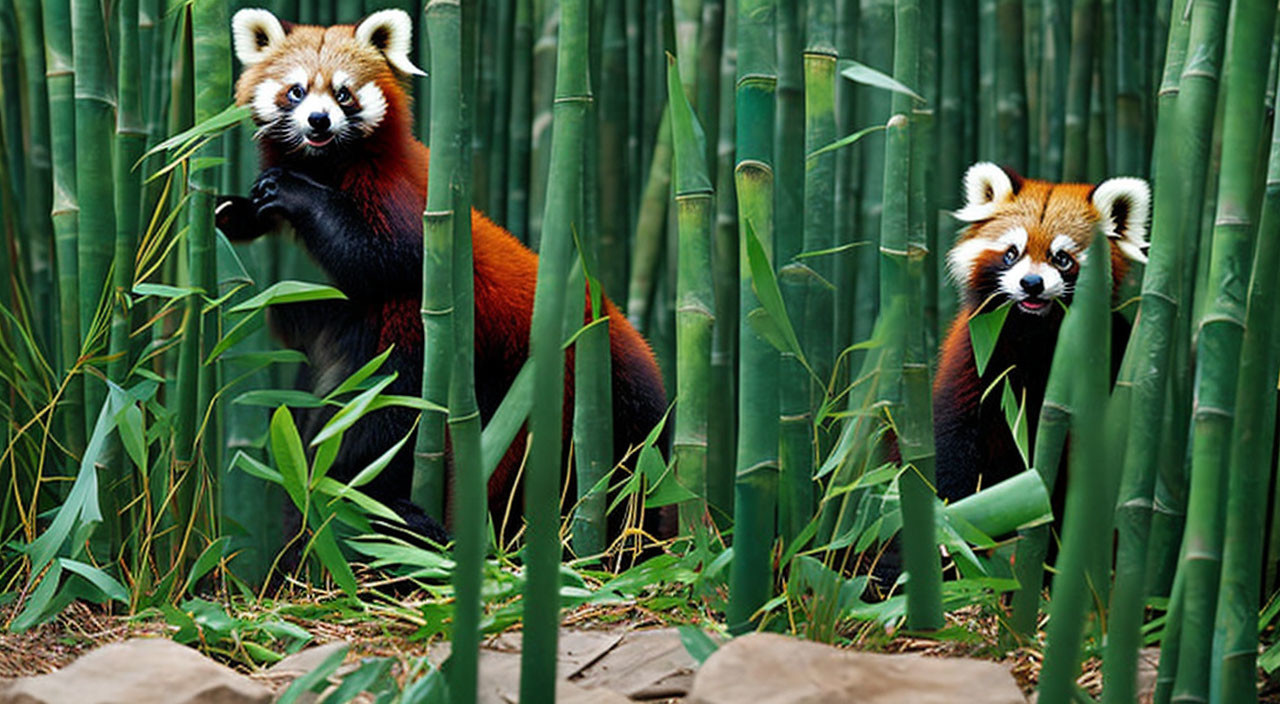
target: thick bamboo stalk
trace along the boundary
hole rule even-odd
[[[1161,89],[1155,151],[1160,156],[1155,164],[1154,215],[1151,250],[1143,281],[1141,312],[1126,355],[1141,362],[1125,369],[1140,373],[1120,375],[1115,394],[1131,394],[1130,408],[1165,408],[1173,350],[1184,343],[1172,337],[1182,292],[1181,271],[1185,248],[1175,221],[1180,205],[1181,169],[1192,166],[1181,161],[1181,150],[1172,149],[1175,130],[1181,119],[1179,107],[1179,84],[1189,25],[1180,21],[1170,34],[1166,68]],[[1104,702],[1132,702],[1136,679],[1136,653],[1139,641],[1146,568],[1158,454],[1165,417],[1162,413],[1131,413],[1116,513],[1117,557],[1108,631],[1109,653],[1104,662]],[[1177,1],[1179,17],[1186,0]]]
[[[773,252],[774,173],[772,168],[775,112],[775,3],[771,0],[740,0],[737,21],[736,156],[735,178],[737,189],[739,223],[739,347],[738,444],[734,498],[734,555],[730,575],[730,600],[726,614],[730,631],[740,633],[752,628],[754,614],[771,596],[773,583],[770,554],[775,535],[778,471],[778,352],[749,324],[749,316],[762,306],[752,286],[750,247],[758,245],[767,259]]]
[[[1256,233],[1253,206],[1261,151],[1256,148],[1262,136],[1263,101],[1276,4],[1267,0],[1246,0],[1236,4],[1231,27],[1232,44],[1227,67],[1230,77],[1223,109],[1223,147],[1207,294],[1208,308],[1200,321],[1196,339],[1197,361],[1191,473],[1184,555],[1178,569],[1186,572],[1186,595],[1181,648],[1172,702],[1204,701],[1209,697],[1214,626],[1222,559],[1226,480],[1235,412],[1239,360],[1244,331],[1248,279],[1244,267],[1250,258]]]
[[[922,267],[910,265],[913,225],[911,199],[912,171],[922,166],[911,161],[913,128],[910,118],[913,97],[895,92],[892,104],[894,114],[886,133],[884,188],[886,199],[880,234],[880,309],[886,331],[885,364],[881,371],[879,399],[895,423],[904,470],[899,480],[903,517],[902,537],[905,570],[911,575],[907,583],[907,624],[916,631],[942,627],[941,570],[934,529],[934,461],[933,430],[927,362],[919,356],[923,333],[919,301],[923,291],[921,277]],[[896,0],[894,77],[907,86],[918,85],[920,0]]]
[[[1079,182],[1086,180],[1089,154],[1088,139],[1090,112],[1090,101],[1093,85],[1093,64],[1098,13],[1098,0],[1080,0],[1073,4],[1071,14],[1071,47],[1066,92],[1062,181]]]
[[[81,338],[91,350],[101,341],[90,340],[91,335],[100,335],[104,330],[95,321],[106,285],[113,255],[116,231],[113,195],[111,147],[115,118],[115,102],[112,57],[108,52],[106,22],[102,5],[94,0],[72,0],[72,34],[76,75],[74,84],[75,110],[77,197],[81,205],[77,243],[79,263],[79,317]],[[85,386],[85,404],[90,409],[98,409],[105,398],[105,385],[88,377]],[[89,414],[85,422],[93,423],[94,414]]]
[[[804,53],[805,97],[804,154],[810,154],[837,140],[837,98],[836,0],[811,0],[807,5],[807,42]],[[833,371],[836,348],[834,337],[835,294],[829,285],[836,282],[834,256],[824,255],[806,260],[806,287],[803,323],[806,356],[817,378],[810,387],[811,405],[816,406],[822,400]],[[842,152],[832,151],[805,159],[803,225],[803,250],[807,252],[827,251],[836,246],[835,221],[837,164]]]
[[[1071,419],[1072,446],[1065,512],[1063,546],[1053,587],[1047,646],[1038,690],[1040,701],[1049,704],[1073,702],[1086,614],[1090,606],[1087,572],[1094,554],[1103,549],[1107,522],[1098,520],[1093,508],[1098,494],[1104,493],[1108,460],[1103,446],[1104,420],[1102,412],[1074,413]],[[1101,409],[1106,405],[1110,346],[1110,245],[1099,232],[1089,249],[1086,263],[1081,272],[1069,317],[1064,321],[1059,337],[1074,341],[1074,353],[1069,357],[1076,370],[1072,393],[1072,405],[1078,408]]]
[[[79,359],[79,307],[80,303],[77,247],[79,210],[76,185],[76,162],[73,48],[69,0],[50,0],[43,5],[46,73],[49,101],[53,188],[52,219],[54,228],[58,297],[60,369],[69,371]],[[73,452],[83,451],[87,433],[83,380],[72,380],[66,391],[67,405],[63,412],[66,443]]]
[[[794,0],[781,0],[777,7],[777,56],[778,78],[776,100],[774,165],[775,169],[775,254],[779,267],[779,285],[789,318],[797,323],[804,321],[809,274],[806,262],[796,258],[804,249],[805,134],[802,35],[799,3]],[[779,370],[779,525],[781,537],[786,541],[794,539],[808,523],[814,507],[813,469],[814,461],[814,435],[808,371],[792,351],[782,351]],[[803,346],[809,339],[809,329],[802,328],[797,332]]]
[[[715,203],[696,117],[687,101],[673,62],[669,61],[669,100],[675,150],[675,198],[679,227],[679,268],[677,284],[677,404],[672,452],[678,482],[697,496],[680,504],[680,530],[683,535],[692,535],[706,515],[707,414],[710,397],[711,338],[716,315],[711,276],[711,243]]]
[[[455,211],[455,191],[463,177],[462,149],[465,130],[462,114],[463,68],[461,64],[461,9],[458,3],[436,0],[427,5],[426,29],[431,50],[432,98],[430,141],[431,152],[423,227],[423,288],[421,306],[424,335],[422,398],[447,408],[455,346],[453,271],[456,219],[469,220],[469,215]],[[445,425],[447,413],[424,411],[420,419],[416,441],[412,500],[429,515],[442,519],[446,492]]]
[[[1232,437],[1219,602],[1217,609],[1217,629],[1222,635],[1219,702],[1249,701],[1257,696],[1258,606],[1261,602],[1263,533],[1266,519],[1270,455],[1275,433],[1276,395],[1270,385],[1257,382],[1276,378],[1280,340],[1276,308],[1272,302],[1274,278],[1280,266],[1280,133],[1273,121],[1270,157],[1250,279],[1238,380],[1236,415]],[[1274,14],[1274,3],[1262,12]]]
[[[561,335],[566,295],[582,296],[581,289],[566,291],[574,229],[581,223],[583,145],[581,139],[591,99],[588,77],[588,5],[586,0],[565,0],[561,2],[551,160],[530,343],[531,359],[535,370],[534,393],[535,403],[529,418],[530,448],[526,472],[525,509],[528,528],[525,552],[527,573],[524,602],[525,645],[522,656],[521,701],[551,701],[554,696],[557,631],[559,622],[559,571],[560,543],[558,533],[564,362]]]

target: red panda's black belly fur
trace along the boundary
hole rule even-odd
[[[1014,310],[1010,313],[982,376],[978,376],[968,325],[969,311],[958,314],[940,351],[933,399],[938,497],[952,502],[1012,476],[1026,469],[1001,405],[1001,378],[1005,371],[1017,399],[1025,401],[1024,421],[1028,429],[1028,451],[1034,450],[1037,426],[1062,317],[1060,308],[1043,318]],[[1123,316],[1114,313],[1112,329],[1112,380],[1114,384],[1130,328]],[[1060,492],[1055,492],[1055,505],[1061,498]]]

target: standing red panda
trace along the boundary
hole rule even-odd
[[[1096,227],[1100,225],[1110,241],[1113,282],[1118,286],[1131,260],[1145,262],[1146,230],[1151,198],[1147,182],[1136,178],[1113,178],[1096,185],[1051,183],[1023,178],[990,162],[971,165],[964,177],[965,206],[954,215],[968,224],[947,256],[949,271],[961,293],[961,308],[941,348],[933,393],[938,495],[953,501],[1014,475],[1025,468],[1001,408],[1000,393],[982,394],[1006,372],[1017,398],[1024,397],[1032,444],[1064,309],[1070,303],[1081,264]],[[1012,306],[983,375],[978,376],[969,332],[968,319],[1006,303]],[[1113,367],[1118,361],[1125,342],[1124,320],[1117,315],[1114,322],[1123,329],[1113,336]]]
[[[379,10],[355,25],[320,27],[285,24],[265,9],[243,9],[232,20],[235,54],[245,68],[236,85],[236,103],[251,106],[263,169],[248,197],[222,196],[217,207],[217,225],[231,240],[251,240],[287,221],[314,260],[349,299],[278,305],[270,309],[270,329],[284,344],[308,355],[307,386],[322,396],[371,357],[395,345],[382,371],[399,374],[386,392],[418,396],[421,385],[423,339],[420,306],[428,149],[413,137],[409,98],[401,81],[421,72],[409,59],[411,19],[403,10]],[[480,213],[473,211],[476,394],[483,421],[488,422],[526,359],[538,257]],[[610,302],[606,302],[611,337],[615,450],[619,455],[640,442],[665,413],[666,399],[658,366],[646,342]],[[392,407],[374,412],[348,430],[330,474],[347,480],[410,431],[416,411]],[[444,531],[408,501],[413,464],[410,442],[365,490],[396,509],[417,530],[439,540]],[[518,438],[489,481],[490,510],[499,515],[514,487],[524,440]],[[299,427],[305,440],[314,436],[330,414],[304,414]]]

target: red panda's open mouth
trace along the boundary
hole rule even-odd
[[[1042,299],[1024,299],[1017,303],[1018,307],[1027,312],[1036,313],[1042,313],[1048,306],[1050,301]]]
[[[311,136],[305,136],[304,138],[307,145],[316,148],[325,146],[334,139],[334,135],[330,133],[318,139]]]

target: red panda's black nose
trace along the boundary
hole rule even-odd
[[[1044,283],[1042,277],[1036,274],[1028,274],[1021,279],[1020,284],[1023,289],[1028,295],[1037,296],[1041,294],[1044,290]]]
[[[328,130],[330,126],[330,120],[328,112],[318,111],[312,113],[308,118],[309,123],[313,129],[320,131]]]

